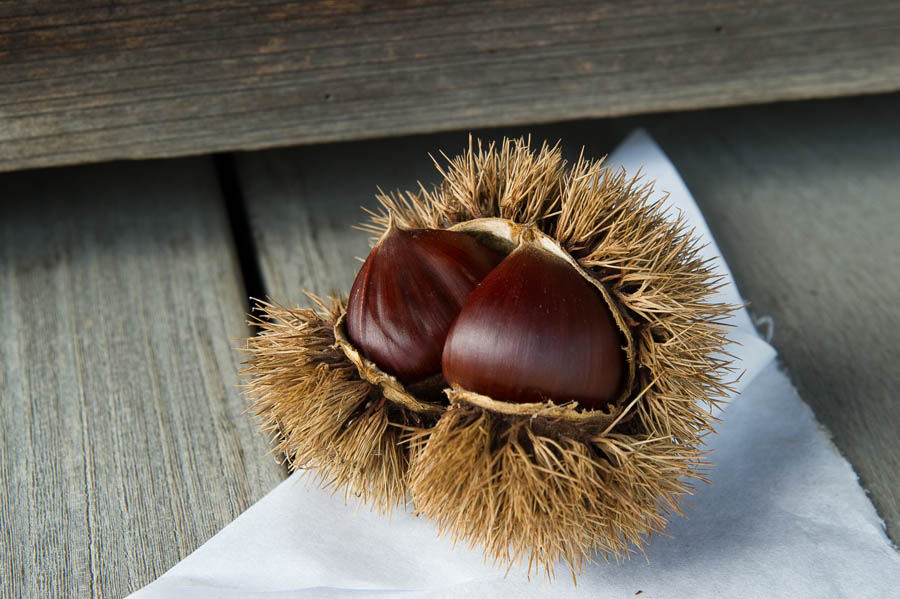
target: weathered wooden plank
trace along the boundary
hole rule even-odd
[[[584,144],[587,155],[602,156],[634,126],[648,126],[685,176],[754,313],[775,318],[775,344],[803,394],[856,469],[896,541],[900,536],[900,449],[900,406],[892,399],[900,385],[897,363],[900,344],[900,246],[895,235],[900,228],[900,119],[897,96],[888,96],[576,123],[551,126],[481,132],[491,137],[532,132],[536,139],[565,139],[564,153],[573,159]],[[240,155],[238,161],[266,288],[279,301],[304,303],[301,288],[323,293],[333,287],[348,290],[359,263],[352,258],[367,254],[366,236],[349,228],[364,218],[359,206],[373,206],[374,185],[413,188],[417,179],[435,180],[426,151],[456,153],[466,145],[466,133],[278,150]]]
[[[233,349],[237,337],[247,336],[246,302],[217,182],[209,159],[172,162],[127,163],[7,174],[0,177],[0,303],[5,325],[0,341],[0,595],[6,597],[120,597],[154,579],[213,534],[281,479],[282,470],[266,453],[266,441],[253,430],[235,386],[239,355]]]
[[[810,0],[786,2],[665,2],[661,0],[610,3],[526,1],[365,3],[353,0],[307,2],[220,0],[185,5],[179,1],[63,4],[42,0],[28,3],[0,2],[0,170],[120,158],[154,157],[522,123],[895,90],[900,87],[900,5],[887,1]]]

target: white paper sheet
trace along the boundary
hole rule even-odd
[[[741,392],[725,410],[716,436],[711,437],[713,484],[698,489],[687,519],[674,519],[667,531],[672,537],[656,537],[647,552],[649,562],[639,555],[625,562],[587,566],[575,588],[563,567],[553,583],[541,577],[528,581],[522,572],[485,565],[479,551],[451,547],[449,540],[437,538],[432,524],[401,511],[388,518],[344,504],[342,499],[310,486],[302,475],[296,473],[151,585],[132,595],[135,599],[173,598],[376,598],[586,597],[659,599],[668,598],[879,598],[900,597],[900,554],[892,548],[880,521],[851,468],[820,430],[811,412],[776,365],[772,348],[757,336],[745,310],[735,317],[732,338],[742,345],[733,347],[746,373],[739,385]],[[712,241],[704,219],[673,166],[646,133],[636,130],[609,159],[634,173],[639,165],[660,191],[669,191],[671,206],[684,212],[696,226],[697,233]],[[724,292],[727,301],[741,301],[733,285]],[[711,257],[720,255],[713,243],[705,250]]]

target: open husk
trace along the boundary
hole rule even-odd
[[[727,316],[735,307],[714,300],[721,278],[700,255],[698,243],[681,216],[667,214],[661,201],[651,201],[652,185],[582,157],[568,168],[558,147],[532,148],[526,139],[487,145],[472,142],[464,154],[437,166],[443,181],[432,189],[378,195],[382,207],[361,228],[380,238],[392,221],[403,228],[450,228],[471,234],[508,254],[525,230],[560,253],[604,295],[622,332],[629,370],[623,393],[607,410],[583,410],[572,404],[508,404],[458,388],[445,389],[449,406],[426,401],[360,356],[343,333],[341,318],[346,309],[341,299],[318,300],[314,309],[289,309],[265,302],[259,304],[260,335],[249,340],[248,393],[264,429],[274,435],[291,468],[315,467],[321,480],[386,510],[411,495],[416,509],[457,542],[483,547],[489,559],[505,565],[520,564],[552,574],[560,559],[574,572],[596,557],[617,559],[638,550],[678,512],[707,466],[700,442],[713,429],[713,407],[729,393],[730,358],[724,351]]]
[[[634,345],[626,353],[636,375],[626,394],[604,415],[548,404],[512,406],[458,388],[447,391],[452,405],[427,434],[415,437],[423,445],[412,458],[409,485],[417,511],[431,519],[455,541],[483,547],[489,559],[507,565],[517,563],[552,574],[560,559],[576,573],[586,559],[622,557],[642,548],[652,534],[663,530],[670,516],[681,512],[684,500],[707,467],[700,440],[712,430],[714,405],[729,393],[730,358],[725,352],[725,319],[735,307],[714,301],[721,278],[699,254],[698,242],[679,215],[667,215],[661,201],[651,201],[652,185],[582,157],[568,170],[557,146],[533,150],[527,140],[504,140],[501,146],[470,144],[468,152],[438,167],[444,181],[433,190],[379,195],[383,210],[371,214],[366,230],[378,236],[391,219],[409,228],[451,228],[485,236],[477,219],[499,219],[537,229],[553,240],[613,301],[617,320],[626,322]]]

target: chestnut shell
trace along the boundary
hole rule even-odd
[[[469,297],[449,332],[443,354],[443,373],[448,382],[501,401],[528,403],[550,400],[558,404],[575,401],[583,408],[600,409],[615,400],[622,384],[625,361],[623,343],[610,309],[599,292],[565,261],[537,245],[524,242],[493,269]]]
[[[448,330],[471,292],[500,260],[500,256],[469,235],[445,230],[423,229],[405,230],[392,225],[370,253],[355,280],[349,296],[346,317],[346,331],[349,338],[364,356],[405,384],[421,381],[440,373],[442,352]]]
[[[475,391],[460,384],[452,384],[446,392],[451,404],[466,404],[479,407],[495,413],[513,416],[526,416],[557,423],[588,424],[603,430],[621,418],[626,405],[633,395],[636,371],[636,354],[634,337],[626,319],[608,289],[575,261],[560,245],[557,241],[534,226],[517,223],[504,218],[478,218],[456,224],[449,230],[462,232],[475,237],[485,245],[505,255],[511,255],[520,245],[527,245],[551,255],[567,265],[571,271],[593,288],[607,307],[617,330],[617,337],[624,362],[619,387],[611,401],[598,403],[591,407],[570,402],[561,404],[545,398],[525,403],[508,401]]]

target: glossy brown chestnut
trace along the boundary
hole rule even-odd
[[[346,328],[349,339],[363,355],[384,371],[396,377],[403,383],[412,383],[440,373],[442,351],[448,330],[471,292],[500,260],[500,256],[469,235],[445,230],[418,229],[404,230],[392,225],[371,252],[354,281],[347,305]]]
[[[538,247],[523,244],[506,257],[482,282],[469,297],[448,334],[443,353],[443,373],[448,382],[496,400],[520,403],[551,401],[562,403],[574,400],[583,408],[600,409],[616,399],[623,379],[625,360],[621,339],[611,312],[600,293],[566,261]]]

